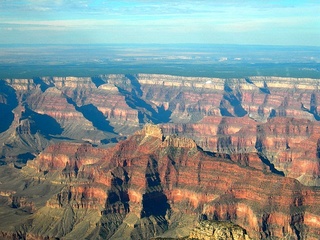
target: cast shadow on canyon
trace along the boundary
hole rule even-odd
[[[151,216],[151,215],[155,217],[157,221],[161,221],[167,225],[167,221],[165,219],[166,214],[170,211],[170,206],[168,202],[167,196],[164,194],[158,170],[158,162],[154,159],[150,158],[148,162],[145,175],[146,179],[146,190],[142,197],[142,202],[143,208],[141,212],[141,217],[147,217]]]
[[[105,209],[101,212],[102,216],[100,223],[99,236],[105,239],[110,238],[114,233],[115,227],[119,227],[122,223],[127,214],[130,213],[130,209],[129,200],[130,202],[128,191],[129,181],[129,177],[127,171],[123,168],[118,167],[114,169],[111,173],[112,178],[111,181],[111,188],[107,192],[107,198],[105,204]]]
[[[76,103],[69,97],[65,96],[67,100],[68,103],[73,105],[77,111],[81,112],[84,117],[91,122],[93,126],[99,130],[104,131],[111,133],[115,133],[114,130],[114,129],[110,124],[110,123],[103,114],[103,113],[99,111],[97,107],[92,104],[84,105],[80,107],[78,107]]]
[[[27,107],[25,107],[25,111],[22,113],[21,120],[29,120],[30,124],[30,133],[35,135],[38,131],[39,132],[43,135],[48,139],[52,139],[54,135],[58,135],[62,134],[63,130],[60,125],[55,119],[50,116],[46,114],[40,114],[36,112],[33,111]]]
[[[264,134],[264,132],[262,128],[258,126],[257,131],[259,134],[256,141],[255,147],[258,153],[258,156],[263,163],[267,166],[268,166],[270,171],[275,174],[282,176],[285,176],[284,172],[276,169],[274,165],[268,158],[264,156],[263,151],[264,153],[264,148],[262,142],[262,138]]]
[[[54,87],[54,85],[51,81],[49,84],[44,82],[40,77],[35,77],[37,78],[33,78],[34,83],[39,86],[42,92],[45,92],[48,88],[53,87]]]
[[[16,93],[14,89],[10,86],[8,86],[5,82],[0,80],[0,118],[1,122],[0,127],[0,133],[5,131],[9,129],[14,119],[13,109],[17,107],[18,106],[18,102],[16,97]]]
[[[12,112],[12,108],[10,106],[0,103],[0,117],[1,121],[0,128],[0,133],[3,132],[7,131],[12,123],[14,119],[14,114]]]
[[[22,169],[22,168],[27,162],[27,161],[35,159],[37,157],[33,154],[29,153],[22,153],[24,154],[20,154],[16,156],[17,160],[14,164],[14,167],[18,169]]]
[[[246,115],[247,113],[247,111],[242,107],[241,103],[242,99],[242,95],[240,91],[239,90],[235,90],[230,87],[228,82],[226,81],[224,85],[224,92],[223,97],[220,103],[220,107],[221,115],[224,116],[233,116],[233,114],[228,111],[228,105],[232,106],[234,114],[234,115],[238,117],[242,117]]]
[[[92,104],[87,104],[89,105],[85,105],[79,108],[80,112],[84,115],[85,118],[92,122],[93,126],[97,128],[98,130],[114,133],[114,129],[110,124],[110,123],[98,109],[97,107]]]
[[[138,110],[138,113],[139,123],[145,123],[149,121],[150,120],[155,124],[166,123],[170,121],[170,119],[172,112],[173,111],[167,110],[162,106],[157,106],[157,109],[154,109],[151,104],[142,99],[143,95],[143,91],[141,90],[141,86],[139,82],[135,76],[127,74],[128,75],[125,75],[130,81],[132,87],[131,92],[122,88],[118,87],[120,93],[121,93],[125,96],[125,100],[128,105],[129,106],[134,109]]]
[[[102,77],[99,77],[95,76],[97,77],[92,77],[91,79],[93,83],[94,83],[97,88],[102,85],[105,84],[105,81],[100,78]]]

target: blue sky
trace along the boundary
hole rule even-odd
[[[320,0],[314,0],[214,0],[162,0],[158,1],[150,0],[118,0],[98,1],[82,0],[78,1],[64,0],[0,0],[0,44],[13,43],[69,44],[74,43],[78,44],[111,43],[158,43],[162,44],[175,43],[242,44],[285,45],[295,45],[320,46]]]

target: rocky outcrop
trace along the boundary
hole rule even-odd
[[[138,135],[145,135],[146,137],[151,136],[157,138],[159,138],[161,140],[163,139],[163,135],[162,130],[158,127],[154,125],[150,124],[146,124],[143,129],[135,133]]]
[[[124,236],[135,239],[143,239],[173,233],[177,226],[173,224],[178,221],[193,222],[200,215],[207,220],[229,220],[247,230],[248,235],[254,239],[282,238],[317,239],[320,233],[318,204],[320,200],[317,188],[320,184],[319,123],[319,79],[267,77],[251,77],[240,79],[225,79],[186,77],[162,75],[139,74],[135,75],[111,75],[95,77],[45,77],[30,79],[7,79],[0,83],[0,110],[9,117],[0,122],[1,164],[8,164],[0,167],[9,171],[0,175],[2,191],[15,193],[10,196],[1,196],[0,201],[11,220],[19,213],[22,221],[9,221],[5,226],[13,226],[10,231],[17,236],[31,236],[35,238],[58,237],[74,238],[78,234],[90,238],[120,238]],[[160,127],[149,125],[113,147],[106,148],[106,143],[114,143],[125,138],[146,123],[158,123]],[[27,161],[27,166],[19,170],[12,167],[21,168]],[[87,213],[91,220],[84,220]],[[3,237],[8,233],[3,229]]]
[[[200,221],[197,226],[190,232],[189,239],[213,240],[223,239],[228,240],[249,240],[250,238],[246,233],[246,231],[242,228],[234,224],[227,222]]]
[[[98,129],[111,131],[112,127],[106,128],[109,123],[114,127],[119,127],[125,125],[132,125],[136,127],[139,123],[138,112],[135,108],[135,106],[130,104],[122,90],[113,83],[112,79],[116,78],[119,83],[128,79],[121,75],[112,76],[98,78],[77,78],[73,77],[59,78],[53,78],[53,85],[67,97],[68,101],[74,105],[76,109],[84,114],[87,119],[89,114],[94,114],[102,119],[93,121],[93,123]],[[102,126],[103,123],[107,126]],[[98,124],[100,120],[101,124]]]
[[[140,87],[145,98],[171,112],[171,123],[163,123],[162,128],[165,135],[176,134],[194,139],[199,146],[208,151],[227,154],[234,160],[246,165],[250,165],[260,169],[266,169],[293,177],[307,185],[319,185],[318,178],[318,163],[317,152],[315,144],[318,140],[317,131],[312,129],[318,127],[318,91],[319,79],[300,79],[273,77],[251,77],[243,79],[228,79],[188,78],[160,75],[148,75],[140,74],[135,76],[141,85]],[[306,143],[311,148],[304,152],[309,155],[295,155],[304,151],[300,148]],[[272,123],[279,130],[269,130]]]
[[[195,142],[191,139],[186,138],[182,137],[171,136],[167,136],[164,140],[163,144],[161,145],[164,147],[170,147],[181,148],[197,148],[197,146]]]
[[[123,75],[119,74],[94,77],[46,77],[31,79],[8,79],[2,82],[2,91],[9,94],[1,94],[2,104],[9,115],[15,112],[13,119],[8,117],[8,122],[3,124],[3,132],[0,137],[3,154],[7,156],[9,151],[14,158],[28,149],[35,154],[48,145],[48,140],[56,142],[60,140],[51,136],[56,136],[99,144],[112,143],[138,129],[140,125],[148,122],[161,123],[164,135],[177,134],[182,137],[192,138],[203,150],[228,155],[230,159],[243,165],[267,171],[274,171],[297,179],[307,185],[319,186],[317,147],[314,143],[318,141],[318,89],[319,81],[315,79],[301,79],[273,77],[250,77],[242,79],[221,79],[142,74],[134,75]],[[41,122],[46,122],[52,131],[42,132],[45,126],[41,127]],[[308,144],[309,150],[304,153],[301,145]],[[33,125],[33,131],[24,131]],[[21,108],[27,109],[23,114]]]
[[[36,210],[33,202],[29,200],[25,197],[19,196],[11,196],[11,207],[14,208],[18,208],[23,210],[24,212],[31,213],[35,212],[35,210]]]
[[[308,239],[317,239],[320,232],[320,226],[317,222],[320,215],[318,204],[320,200],[320,192],[315,188],[305,186],[294,179],[237,163],[226,155],[205,153],[191,140],[174,136],[165,137],[161,136],[161,129],[148,124],[145,128],[113,147],[108,149],[95,147],[89,144],[77,143],[60,143],[49,146],[33,161],[28,161],[27,166],[19,170],[6,165],[6,170],[15,181],[14,185],[4,181],[6,174],[0,175],[1,187],[14,193],[11,203],[6,201],[7,206],[0,206],[10,219],[15,219],[10,213],[13,205],[23,212],[23,207],[34,206],[31,213],[27,211],[21,220],[11,225],[20,230],[19,234],[50,238],[59,237],[72,238],[81,233],[85,238],[98,239],[104,238],[113,239],[123,238],[130,239],[147,239],[158,236],[169,237],[186,237],[191,233],[194,238],[203,234],[222,235],[245,240],[248,235],[253,239],[287,238]],[[191,231],[199,218],[208,220],[233,222],[237,226],[227,223],[215,223],[201,222],[195,230]],[[12,230],[12,234],[18,234],[17,230]],[[34,203],[28,206],[29,199]],[[42,198],[32,197],[36,195]],[[182,236],[178,232],[186,234]]]
[[[36,155],[50,143],[68,139],[79,142],[88,142],[99,145],[117,142],[137,130],[145,123],[159,123],[165,136],[175,134],[181,137],[192,138],[203,150],[226,156],[233,161],[243,165],[296,178],[305,185],[319,186],[318,130],[319,126],[319,79],[271,77],[253,77],[234,79],[207,78],[144,74],[131,75],[115,74],[95,77],[43,77],[31,79],[8,79],[1,81],[0,108],[8,117],[0,123],[0,140],[3,159],[1,162],[26,162],[18,156],[29,152]],[[173,137],[167,140],[174,143]],[[306,152],[303,146],[309,147]]]

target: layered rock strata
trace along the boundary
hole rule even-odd
[[[205,221],[201,221],[197,226],[197,227],[192,230],[189,236],[189,239],[213,240],[223,239],[226,240],[250,240],[250,237],[247,235],[245,230],[238,226],[227,222],[219,222]]]
[[[43,77],[31,79],[8,79],[1,81],[0,108],[7,117],[1,120],[0,134],[1,154],[0,164],[5,164],[9,162],[25,162],[31,158],[22,158],[23,154],[30,153],[34,156],[51,143],[66,140],[80,142],[88,142],[98,145],[114,143],[128,136],[148,122],[160,124],[165,136],[175,134],[193,139],[203,150],[223,155],[243,165],[266,171],[270,171],[295,178],[305,185],[320,186],[318,149],[319,129],[319,79],[272,77],[252,77],[236,79],[201,78],[151,74],[124,75],[119,74],[94,77]]]
[[[36,239],[53,238],[74,238],[78,236],[93,239],[146,239],[158,236],[184,237],[189,234],[193,224],[181,228],[188,218],[195,222],[197,218],[212,220],[228,220],[246,230],[247,235],[254,239],[294,238],[299,239],[317,239],[320,233],[320,214],[318,206],[320,199],[320,192],[315,188],[305,186],[294,179],[259,170],[236,163],[222,155],[206,154],[190,139],[174,136],[164,137],[158,127],[147,125],[145,128],[112,148],[104,149],[81,143],[60,143],[48,147],[33,161],[29,161],[22,171],[9,166],[3,167],[12,171],[11,176],[15,179],[14,184],[4,181],[4,176],[0,177],[1,186],[10,196],[8,202],[0,207],[9,217],[4,228],[0,225],[3,236],[10,233]],[[13,211],[23,211],[28,206],[32,214],[25,212],[18,223],[10,220],[14,218]],[[231,232],[237,231],[233,226]],[[182,236],[179,232],[187,234]]]

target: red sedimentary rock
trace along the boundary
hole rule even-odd
[[[112,75],[102,76],[98,79],[69,77],[64,78],[14,79],[5,80],[2,85],[11,94],[0,94],[0,101],[7,113],[13,113],[12,122],[7,122],[1,133],[2,152],[4,156],[0,161],[14,162],[15,156],[31,147],[34,156],[50,143],[57,142],[40,153],[35,160],[27,162],[28,177],[33,176],[35,185],[46,183],[54,189],[51,196],[44,201],[49,209],[64,209],[68,206],[79,210],[98,211],[101,215],[101,229],[117,229],[124,220],[130,226],[147,226],[133,221],[131,213],[137,214],[139,220],[157,215],[157,226],[162,226],[162,232],[170,225],[170,211],[211,219],[231,220],[247,230],[255,238],[282,237],[293,236],[301,239],[306,236],[311,239],[319,235],[319,194],[317,190],[302,185],[320,186],[320,142],[319,108],[320,95],[318,89],[319,79],[267,77],[253,77],[241,79],[225,79],[185,77],[162,75],[139,74],[130,76],[122,75]],[[22,194],[15,189],[7,188],[16,192],[12,198],[18,209],[33,209],[28,212],[37,212],[41,204],[35,203],[26,189]],[[55,131],[43,136],[35,126],[41,115],[54,122],[61,128],[61,134]],[[104,142],[112,142],[117,137],[127,136],[146,122],[159,123],[160,129],[149,125],[128,139],[109,149],[101,148]],[[108,218],[117,219],[114,227],[108,225]],[[157,211],[153,209],[151,202],[161,206]],[[83,141],[100,145],[95,148]],[[34,236],[41,234],[34,231]],[[73,141],[68,143],[61,140]]]
[[[189,215],[201,215],[208,219],[232,221],[245,229],[252,238],[285,237],[316,239],[320,231],[320,226],[318,222],[320,214],[318,206],[320,199],[320,191],[303,185],[293,178],[283,177],[264,170],[258,163],[257,156],[253,155],[245,156],[247,165],[241,163],[244,157],[235,160],[231,155],[231,160],[218,155],[214,156],[208,155],[198,148],[192,139],[170,136],[163,138],[160,128],[148,124],[144,129],[138,132],[128,139],[109,149],[101,149],[81,144],[60,143],[49,147],[32,162],[28,162],[28,167],[45,173],[48,179],[55,175],[55,181],[69,182],[68,187],[64,188],[47,202],[47,206],[55,208],[62,208],[69,204],[74,208],[105,209],[102,214],[121,214],[124,218],[129,212],[140,213],[142,217],[154,215],[170,218],[168,212],[177,212]],[[155,205],[149,205],[148,201],[152,201]],[[155,211],[156,205],[161,208]]]

